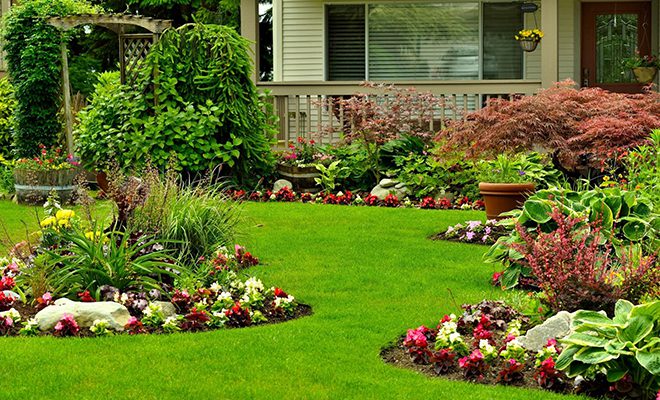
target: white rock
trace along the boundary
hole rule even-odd
[[[292,190],[293,190],[293,185],[290,181],[283,179],[278,179],[274,184],[273,189],[273,193],[277,193],[280,190],[285,187],[287,187]]]
[[[574,314],[565,311],[561,311],[548,319],[540,325],[538,325],[531,329],[523,336],[518,339],[526,349],[533,351],[540,351],[550,338],[559,339],[564,337],[572,332],[572,323]]]
[[[45,308],[35,315],[40,330],[45,331],[51,330],[65,314],[72,314],[79,326],[84,328],[92,326],[94,320],[100,319],[104,319],[108,321],[113,330],[122,331],[128,322],[130,315],[127,308],[118,303],[112,302],[77,302],[64,298],[56,300],[54,304]]]
[[[153,301],[152,304],[155,304],[160,306],[164,315],[165,318],[171,317],[177,315],[175,306],[170,302],[160,301]]]
[[[396,186],[399,182],[396,181],[392,179],[386,178],[380,181],[378,186],[382,187],[383,188],[388,188]]]

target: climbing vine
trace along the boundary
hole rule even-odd
[[[4,46],[10,81],[15,89],[16,108],[14,114],[14,133],[13,142],[14,150],[18,156],[31,157],[37,153],[39,144],[50,146],[56,143],[62,130],[62,126],[59,115],[61,100],[61,61],[60,42],[65,39],[57,29],[47,24],[45,17],[98,12],[97,8],[81,0],[33,0],[23,2],[13,7],[5,19],[5,25],[3,34],[5,42]]]

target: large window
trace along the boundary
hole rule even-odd
[[[380,4],[362,5],[327,5],[327,75],[329,80],[465,80],[488,79],[521,79],[523,70],[522,51],[513,37],[523,25],[523,16],[518,3],[473,3]]]

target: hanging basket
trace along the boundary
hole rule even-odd
[[[532,40],[519,40],[519,43],[522,49],[526,52],[532,52],[536,49],[539,42],[540,41]]]
[[[647,84],[652,82],[655,78],[657,72],[657,68],[653,67],[637,67],[632,69],[635,77],[638,83]]]

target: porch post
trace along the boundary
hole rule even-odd
[[[541,73],[542,87],[546,88],[549,87],[558,80],[558,0],[542,0],[541,5],[541,25],[544,35],[541,44]]]
[[[259,25],[258,20],[259,16],[258,9],[258,0],[241,0],[240,5],[240,13],[241,21],[240,32],[243,37],[250,41],[250,49],[254,68],[251,75],[251,79],[256,83],[258,81],[259,71],[259,52],[258,48],[259,32]]]

